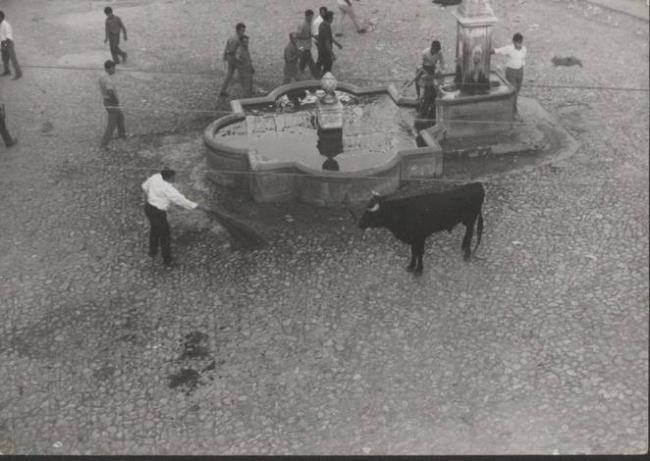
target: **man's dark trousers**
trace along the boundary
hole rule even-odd
[[[312,75],[314,79],[320,78],[320,73],[316,63],[314,61],[310,49],[306,49],[301,52],[300,56],[299,65],[299,69],[301,73],[304,73],[306,66],[308,66]]]
[[[125,137],[125,125],[124,116],[119,107],[115,106],[105,106],[108,114],[108,120],[106,129],[101,142],[101,147],[106,147],[111,139],[116,127],[118,131],[118,137]]]
[[[1,136],[3,140],[5,145],[8,147],[13,144],[13,139],[10,135],[6,126],[5,121],[5,116],[4,112],[0,106],[0,136]]]
[[[319,56],[320,66],[323,75],[328,72],[332,71],[333,61],[333,57],[331,53],[327,51],[322,51],[324,52],[319,52]]]
[[[155,257],[158,251],[158,247],[160,246],[164,264],[170,264],[172,259],[171,257],[170,238],[170,229],[165,212],[147,203],[145,205],[145,213],[150,223],[149,248],[149,254],[151,257]]]
[[[120,56],[123,60],[127,54],[119,48],[120,38],[120,33],[109,33],[108,35],[111,54],[114,62],[119,64],[120,60]]]
[[[9,62],[11,62],[14,68],[15,78],[18,78],[22,76],[22,71],[18,62],[17,59],[14,46],[14,42],[10,40],[6,40],[3,44],[1,48],[1,52],[4,70],[4,74],[6,75],[10,73],[9,66]]]

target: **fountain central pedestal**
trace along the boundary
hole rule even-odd
[[[436,112],[437,126],[432,130],[440,136],[454,138],[490,135],[511,130],[514,113],[515,90],[501,74],[490,70],[490,52],[492,48],[492,29],[497,20],[487,0],[463,0],[462,4],[453,13],[457,20],[456,67],[454,74],[445,75],[442,83],[438,88],[438,97],[436,101]]]

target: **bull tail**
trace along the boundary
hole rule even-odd
[[[480,244],[484,225],[482,213],[482,210],[479,210],[479,212],[477,226],[476,230],[477,234],[477,238],[476,243],[474,249],[474,253],[475,253]]]

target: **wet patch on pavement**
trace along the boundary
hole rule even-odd
[[[200,385],[206,384],[214,379],[210,372],[216,370],[218,364],[221,365],[225,361],[217,361],[211,357],[208,343],[209,339],[208,335],[199,331],[194,331],[187,334],[181,341],[181,350],[180,355],[173,361],[178,362],[184,362],[184,365],[177,371],[168,375],[168,387],[171,389],[176,389],[180,390],[189,396]]]

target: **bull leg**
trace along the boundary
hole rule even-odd
[[[417,261],[415,269],[415,275],[421,275],[423,271],[423,263],[424,245],[424,241],[420,241],[422,242],[418,242],[415,246],[415,256]]]
[[[412,243],[411,248],[411,259],[409,265],[408,265],[406,270],[409,272],[413,272],[416,266],[416,245]]]
[[[476,220],[471,220],[469,223],[465,223],[466,229],[465,235],[463,239],[461,248],[464,250],[464,260],[469,261],[471,257],[471,242],[473,235],[474,221]]]

